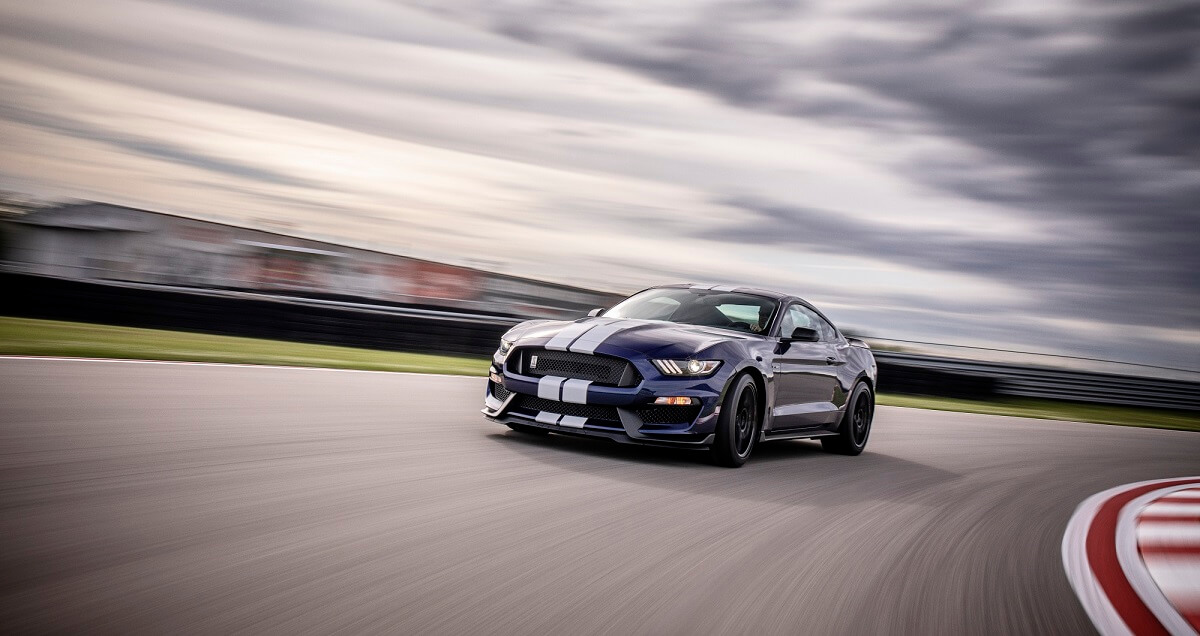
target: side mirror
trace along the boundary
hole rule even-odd
[[[595,317],[603,315],[606,309],[600,308],[595,308],[588,312],[588,317]]]
[[[814,329],[803,327],[796,327],[790,335],[786,335],[783,340],[788,342],[792,341],[807,342],[815,342],[819,340],[819,333]]]

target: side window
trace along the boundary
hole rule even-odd
[[[780,337],[786,338],[791,331],[794,330],[795,324],[795,318],[790,305],[780,318],[780,328],[779,333]]]
[[[791,333],[796,327],[803,327],[816,330],[820,336],[820,340],[824,342],[831,342],[837,339],[836,331],[833,326],[805,306],[797,304],[789,306],[782,320],[780,334],[784,336]]]
[[[837,341],[838,337],[836,329],[827,321],[818,317],[817,319],[819,330],[821,334],[821,340],[832,342]]]
[[[802,327],[813,328],[811,318],[804,312],[804,308],[800,305],[792,304],[787,309],[782,318],[781,322],[780,335],[786,337],[791,334],[794,329],[798,327]]]

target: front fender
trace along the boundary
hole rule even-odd
[[[721,391],[718,403],[723,404],[727,394],[734,382],[742,373],[747,372],[755,374],[760,387],[762,395],[760,403],[760,408],[763,414],[762,430],[770,430],[770,426],[773,421],[774,388],[767,365],[755,359],[743,359],[734,366],[734,370],[727,379]]]

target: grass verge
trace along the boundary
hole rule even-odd
[[[394,352],[259,339],[56,321],[0,317],[0,355],[27,355],[238,363],[483,376],[487,373],[488,359],[478,358]],[[936,397],[880,394],[878,404],[916,408],[1195,431],[1200,431],[1200,415],[1183,412],[1027,399],[980,401]]]
[[[68,322],[0,317],[0,354],[214,362],[335,368],[403,372],[436,373],[485,376],[489,365],[487,358],[479,358],[396,352],[249,338]]]

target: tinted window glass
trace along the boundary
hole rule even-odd
[[[782,337],[789,337],[796,327],[810,327],[811,329],[807,316],[799,312],[800,305],[790,305],[783,316],[779,332]]]
[[[822,341],[828,341],[832,342],[838,339],[837,331],[829,322],[817,316],[817,320]]]
[[[749,294],[680,288],[656,288],[639,293],[618,304],[603,314],[608,317],[659,320],[723,328],[750,333],[760,333],[765,332],[777,307],[775,300]]]
[[[807,307],[799,304],[794,304],[789,306],[782,319],[780,333],[781,337],[788,337],[797,326],[817,330],[821,341],[833,341],[837,339],[836,332],[833,326]]]

